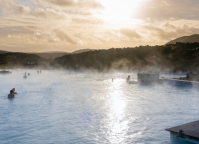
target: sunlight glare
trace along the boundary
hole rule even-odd
[[[128,130],[128,125],[129,121],[128,120],[126,121],[125,119],[126,115],[125,111],[126,107],[126,103],[123,91],[123,88],[122,88],[125,82],[125,81],[120,79],[116,79],[110,86],[108,91],[109,99],[107,99],[107,105],[109,105],[108,121],[107,126],[108,127],[110,131],[108,131],[109,139],[111,143],[121,143],[125,140],[124,136],[126,133],[127,128]]]
[[[129,18],[137,11],[140,4],[146,0],[100,0],[100,1],[104,7],[104,10],[102,12],[103,18],[106,19],[120,20],[124,20]]]

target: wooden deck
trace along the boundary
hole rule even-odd
[[[194,137],[195,138],[199,138],[199,120],[197,121],[196,121],[182,125],[166,129],[166,131],[172,132],[175,133],[179,133],[179,130],[183,130],[185,135],[188,136]]]

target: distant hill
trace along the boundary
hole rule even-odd
[[[23,64],[29,62],[37,62],[41,60],[42,60],[42,58],[35,54],[18,53],[3,53],[5,54],[0,54],[0,61],[2,65],[2,63],[5,64],[9,64],[7,63],[12,64]]]
[[[8,53],[8,51],[4,51],[0,50],[0,54]]]
[[[79,49],[81,50],[77,50],[73,52],[72,53],[72,54],[76,54],[89,51],[95,51],[95,49]]]
[[[63,55],[77,54],[84,52],[90,51],[94,51],[94,49],[80,49],[82,50],[78,50],[71,53],[69,53],[61,51],[52,51],[40,53],[32,53],[35,54],[43,58],[48,59],[56,59],[54,58],[65,56]]]
[[[94,49],[80,49],[82,50],[77,50],[71,53],[69,53],[61,51],[50,51],[39,53],[26,53],[29,54],[33,54],[37,55],[42,58],[49,59],[54,59],[58,57],[61,57],[65,55],[74,54],[78,54],[84,52],[90,51],[94,51]],[[0,50],[0,54],[10,53],[12,53],[7,51],[1,50]]]
[[[56,57],[60,57],[65,55],[70,53],[64,52],[45,52],[43,53],[33,53],[31,54],[35,54],[41,57],[41,58],[50,59],[55,59]]]
[[[167,43],[168,44],[176,44],[176,42],[188,43],[192,43],[197,42],[199,43],[199,34],[195,34],[190,36],[185,36],[177,38]]]
[[[52,67],[60,66],[65,68],[80,69],[95,69],[102,70],[115,69],[136,70],[141,71],[139,70],[156,71],[160,70],[173,71],[199,71],[199,43],[195,42],[193,43],[180,43],[167,45],[157,46],[141,46],[133,48],[113,48],[106,50],[101,50],[89,51],[77,54],[66,55],[55,59],[51,64]]]
[[[58,51],[49,51],[45,52],[42,53],[66,53],[68,52]]]

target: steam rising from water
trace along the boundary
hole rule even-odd
[[[85,71],[53,70],[42,70],[42,74],[37,74],[37,70],[17,69],[12,74],[0,75],[0,86],[1,90],[0,97],[0,141],[3,143],[44,143],[113,143],[170,143],[169,134],[163,129],[174,126],[197,120],[199,99],[198,94],[198,90],[193,86],[163,83],[161,84],[127,84],[125,80],[128,75],[135,79],[137,79],[136,72],[130,71],[111,71],[107,72]],[[15,87],[18,93],[14,100],[6,99],[10,89]],[[186,74],[172,74],[162,73],[161,76],[170,77],[181,77]],[[27,79],[23,79],[24,72],[31,73]]]

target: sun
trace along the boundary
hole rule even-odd
[[[141,3],[142,3],[146,0],[100,0],[100,1],[104,7],[104,9],[100,12],[102,13],[102,17],[105,19],[120,20],[124,20],[132,17],[133,15],[138,9]]]

